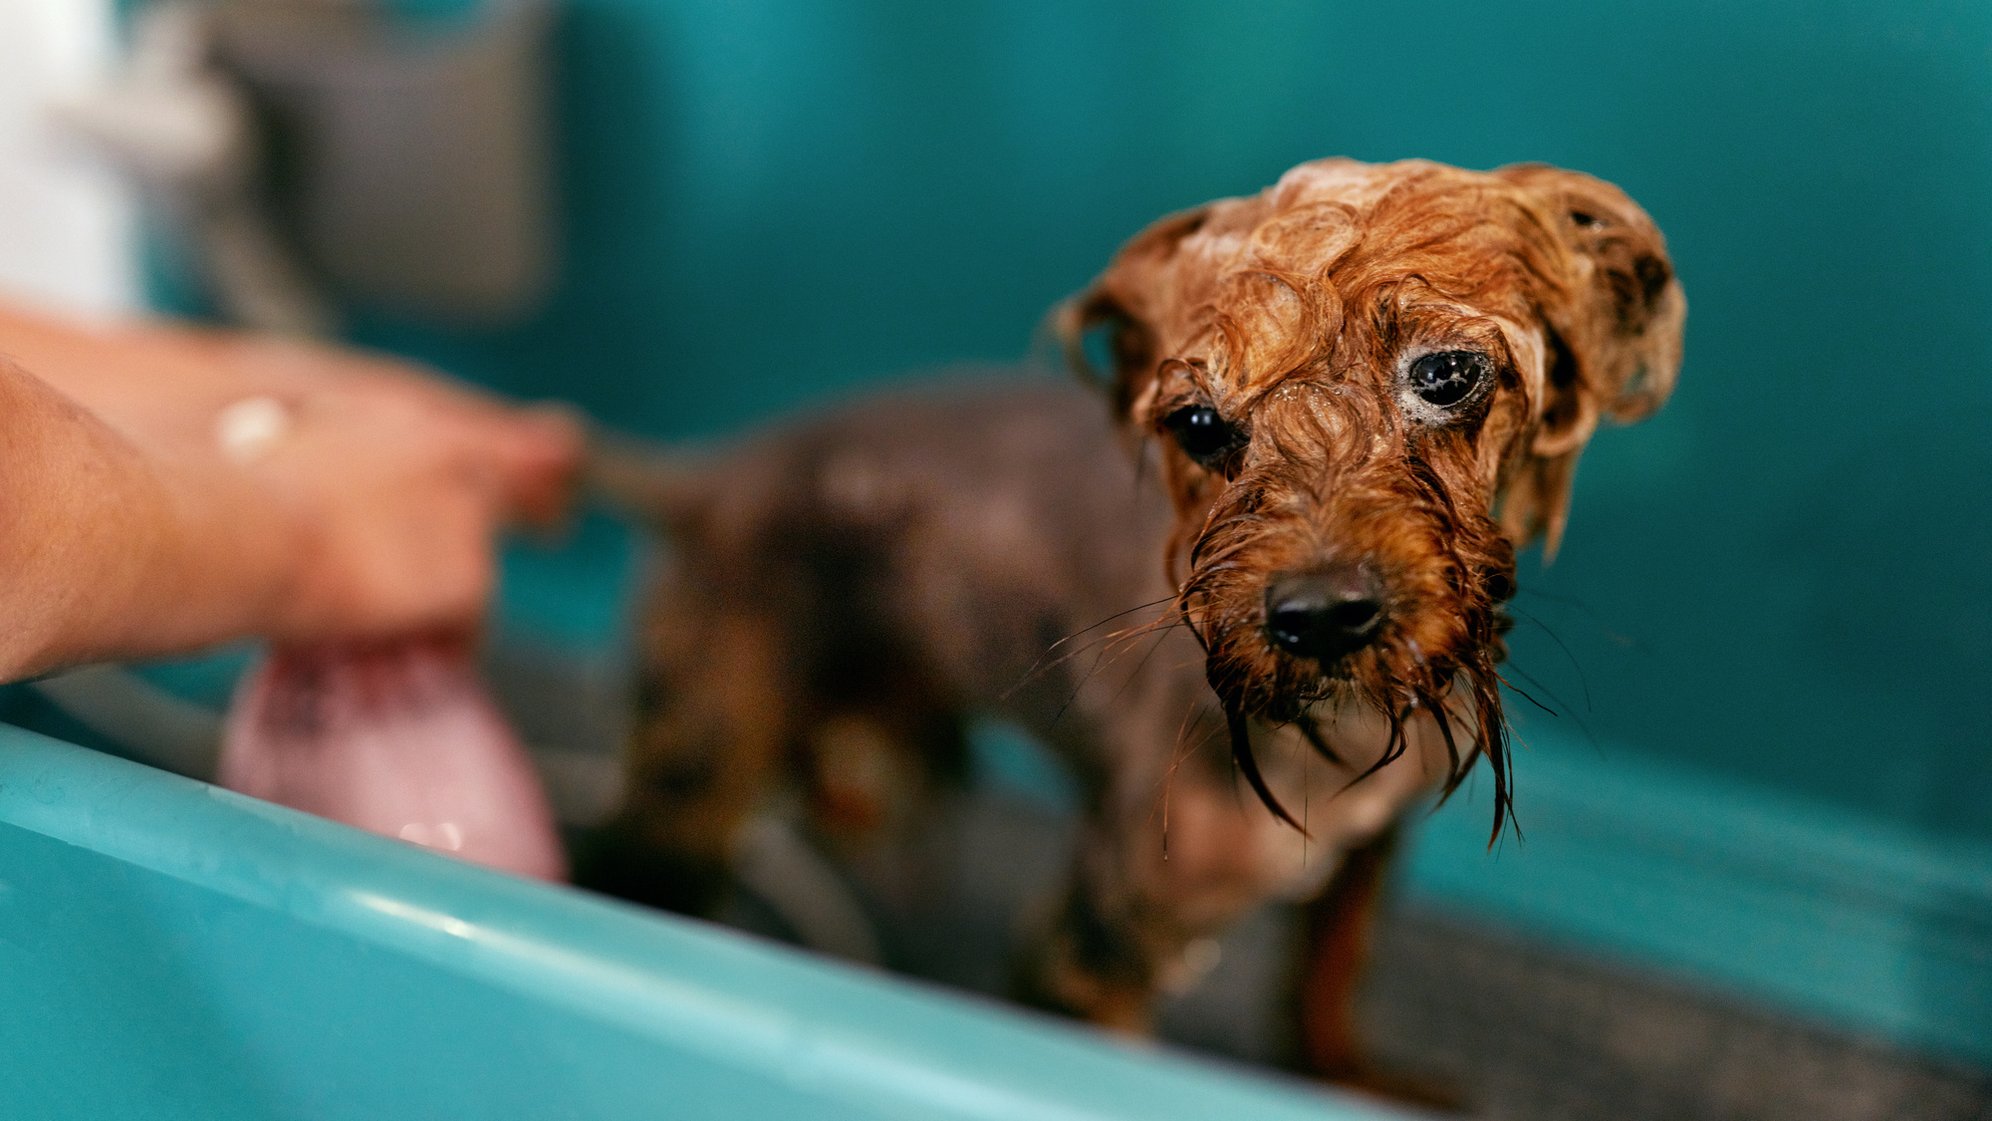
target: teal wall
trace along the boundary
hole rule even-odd
[[[526,395],[568,397],[622,424],[669,436],[726,429],[922,365],[1019,355],[1045,306],[1083,283],[1123,238],[1165,210],[1263,185],[1292,163],[1320,155],[1425,156],[1476,167],[1532,158],[1585,169],[1623,184],[1669,232],[1692,308],[1683,389],[1655,423],[1603,436],[1586,459],[1572,533],[1553,570],[1526,573],[1520,607],[1556,633],[1522,623],[1514,662],[1575,711],[1558,721],[1522,712],[1522,737],[1569,739],[1841,805],[1937,836],[1992,840],[1992,649],[1984,638],[1992,587],[1992,385],[1982,321],[1992,307],[1992,10],[1983,0],[1635,4],[966,2],[919,0],[572,0],[559,35],[567,262],[552,302],[530,326],[496,333],[450,334],[377,320],[359,333]]]

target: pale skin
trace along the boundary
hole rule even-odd
[[[580,426],[558,412],[516,409],[393,359],[317,345],[158,323],[83,324],[0,301],[0,682],[79,663],[180,653],[251,635],[291,643],[471,633],[484,609],[494,581],[493,539],[507,523],[559,517],[580,457]],[[216,430],[221,411],[249,397],[275,400],[287,419],[279,435],[249,455],[225,448]]]

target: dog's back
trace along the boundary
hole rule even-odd
[[[709,625],[682,613],[747,617],[782,633],[786,676],[825,704],[898,704],[917,678],[920,690],[955,709],[993,711],[1041,729],[1082,715],[1067,709],[1094,663],[1084,645],[1166,614],[1167,586],[1158,558],[1169,511],[1159,488],[1138,476],[1137,463],[1097,396],[1063,382],[1013,379],[899,391],[773,429],[679,473],[665,521],[668,558],[647,611],[655,626],[708,630]]]

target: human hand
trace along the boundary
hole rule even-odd
[[[369,355],[297,343],[256,340],[235,343],[226,362],[237,375],[218,379],[235,395],[210,413],[203,438],[274,502],[298,533],[297,567],[264,633],[277,640],[302,641],[459,629],[474,624],[489,599],[495,576],[493,538],[509,522],[547,523],[563,513],[580,456],[580,425],[563,411],[517,409],[404,364]],[[162,435],[169,426],[190,444],[196,437],[154,413]]]
[[[287,643],[396,638],[419,632],[471,632],[493,587],[493,537],[507,521],[557,518],[566,502],[580,456],[579,424],[555,411],[518,409],[407,363],[341,348],[157,323],[82,324],[0,304],[0,389],[8,424],[0,450],[15,508],[0,537],[0,605],[16,627],[0,648],[0,679],[82,661],[181,653],[239,637],[263,636]]]
[[[358,350],[270,337],[142,324],[89,335],[59,336],[36,354],[39,368],[80,403],[165,465],[197,530],[249,542],[275,539],[275,579],[250,581],[271,593],[250,607],[252,631],[282,641],[388,637],[415,631],[462,629],[476,623],[494,582],[493,538],[510,521],[545,523],[562,514],[580,456],[580,425],[560,411],[519,409],[406,362]]]

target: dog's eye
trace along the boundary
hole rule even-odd
[[[1224,419],[1215,409],[1207,405],[1191,405],[1173,411],[1163,419],[1162,426],[1171,435],[1186,454],[1203,466],[1214,469],[1245,443],[1243,433]]]
[[[1442,409],[1451,409],[1471,398],[1490,373],[1488,358],[1480,353],[1468,351],[1444,351],[1424,355],[1413,361],[1408,370],[1408,388],[1426,403]]]

